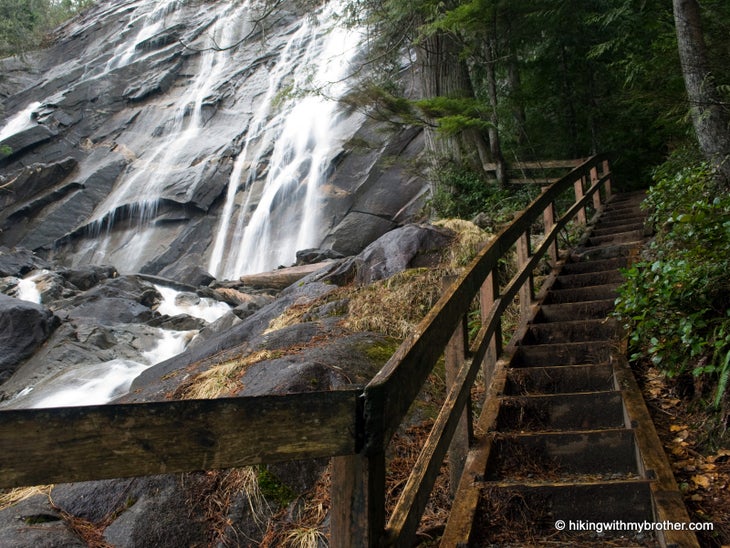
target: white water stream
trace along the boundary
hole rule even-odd
[[[33,102],[27,106],[21,111],[9,118],[0,130],[0,141],[2,141],[13,135],[30,127],[33,125],[33,121],[31,117],[32,113],[40,106],[41,102]]]
[[[186,87],[186,91],[168,110],[170,115],[157,126],[163,128],[163,134],[156,140],[156,144],[134,161],[106,199],[96,209],[92,219],[98,222],[108,220],[110,226],[119,208],[128,204],[140,219],[137,241],[132,246],[138,256],[140,248],[149,244],[145,234],[147,224],[155,213],[159,201],[169,183],[190,167],[182,158],[188,158],[190,150],[194,148],[204,126],[203,108],[206,100],[225,77],[229,52],[216,50],[235,42],[242,31],[243,14],[248,13],[248,4],[218,3],[215,8],[219,12],[217,20],[207,34],[207,40],[200,55],[195,75]],[[127,48],[121,48],[109,62],[110,66],[122,66],[128,63],[137,52],[136,45],[140,39],[147,39],[160,29],[165,16],[175,9],[178,4],[175,0],[165,0],[148,16],[140,17],[142,28]],[[109,240],[108,233],[99,243],[95,257],[102,258],[108,250]],[[134,266],[134,257],[130,256],[131,263],[122,267]],[[196,188],[188,188],[187,193],[192,194]]]
[[[138,359],[114,359],[99,363],[81,364],[38,380],[33,385],[28,386],[11,399],[0,404],[0,408],[40,408],[104,404],[127,393],[132,382],[138,375],[151,366],[171,358],[182,352],[199,332],[195,330],[179,331],[155,329],[157,342],[148,349],[140,352]],[[179,292],[170,288],[155,285],[164,298],[157,310],[162,314],[173,315],[185,314],[203,319],[208,322],[213,322],[230,310],[227,304],[203,297],[193,304],[179,303]],[[29,277],[24,280],[23,297],[30,301],[38,291],[35,287],[35,282]],[[39,294],[36,302],[41,299]]]

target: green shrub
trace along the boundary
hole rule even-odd
[[[689,373],[708,381],[704,385],[711,387],[713,404],[717,407],[722,403],[730,373],[730,217],[730,197],[718,192],[711,172],[706,163],[678,169],[670,162],[655,171],[656,185],[651,188],[644,206],[650,210],[650,219],[657,229],[657,236],[648,249],[645,259],[625,271],[627,280],[620,290],[616,310],[631,332],[629,341],[633,359],[647,358],[671,377]]]
[[[471,219],[480,213],[487,213],[495,226],[510,220],[515,212],[520,210],[527,206],[536,193],[535,189],[525,186],[514,189],[501,186],[495,181],[486,180],[482,175],[462,167],[448,166],[438,170],[436,189],[431,204],[436,215],[442,218],[450,218]]]

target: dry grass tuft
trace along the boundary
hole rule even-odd
[[[317,548],[328,545],[325,522],[330,508],[331,474],[331,463],[312,489],[303,495],[295,504],[294,508],[283,509],[271,522],[264,538],[260,544],[261,548],[276,548],[283,546],[298,548]]]
[[[448,259],[448,266],[455,269],[466,266],[477,254],[489,239],[494,236],[484,231],[472,222],[460,219],[445,219],[434,222],[435,225],[451,230],[456,233],[457,237],[455,242],[451,245],[446,255]]]
[[[405,271],[388,278],[358,289],[350,298],[348,315],[343,321],[343,326],[354,331],[374,331],[403,340],[433,306],[441,295],[443,288],[443,271],[438,269],[419,268]]]
[[[216,365],[196,376],[192,381],[181,393],[181,399],[211,399],[229,395],[241,388],[240,378],[250,366],[261,361],[278,358],[282,355],[281,351],[260,350],[239,358]]]
[[[251,517],[261,530],[265,530],[271,510],[258,484],[258,476],[256,467],[244,467],[235,469],[211,471],[205,473],[206,487],[191,501],[194,505],[202,506],[208,528],[209,546],[237,546],[246,545],[253,540],[240,538],[241,534],[233,525],[229,516],[229,510],[240,493],[245,494]]]
[[[4,510],[22,501],[39,494],[49,496],[54,485],[44,485],[40,486],[23,487],[7,490],[0,492],[0,511]]]

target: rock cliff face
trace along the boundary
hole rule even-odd
[[[0,62],[0,408],[75,404],[61,397],[87,375],[127,379],[102,397],[103,402],[127,393],[123,401],[141,401],[181,396],[186,374],[208,370],[217,357],[267,351],[271,356],[247,370],[241,395],[326,389],[367,381],[383,364],[362,349],[395,345],[381,333],[352,333],[342,328],[332,311],[343,302],[329,303],[301,324],[267,332],[270,322],[295,303],[315,301],[349,282],[366,283],[422,263],[450,238],[437,230],[408,224],[421,210],[427,187],[409,168],[423,148],[419,130],[387,131],[360,113],[341,110],[337,102],[358,67],[362,36],[336,25],[336,1],[314,13],[287,2],[270,14],[254,1],[208,2],[200,0],[106,0],[58,30],[49,49]],[[261,519],[251,514],[248,495],[239,489],[220,516],[224,521],[212,524],[208,511],[234,479],[224,472],[62,485],[38,494],[0,512],[0,537],[14,546],[86,546],[66,523],[70,515],[93,525],[100,538],[114,546],[158,546],[227,545],[253,545],[264,536]],[[326,267],[282,291],[250,287],[238,277],[294,263],[298,256],[304,264],[329,260]],[[230,306],[217,321],[165,311],[166,291],[174,286],[182,304],[203,301]],[[274,471],[301,492],[310,486],[297,483],[320,474],[323,464],[316,461]],[[27,284],[36,292],[35,304],[22,299]],[[166,337],[180,349],[165,347]]]
[[[71,267],[88,264],[114,264],[123,273],[139,272],[181,279],[205,269],[220,280],[293,263],[298,248],[329,248],[347,255],[358,252],[377,237],[414,216],[420,210],[426,186],[407,172],[407,163],[420,153],[422,136],[415,130],[385,133],[360,113],[344,112],[336,103],[357,71],[363,36],[336,24],[336,2],[311,14],[288,3],[268,15],[256,2],[203,2],[199,0],[104,1],[55,32],[53,44],[46,50],[0,61],[0,177],[0,245],[25,247]]]

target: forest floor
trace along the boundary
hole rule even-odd
[[[721,547],[730,545],[730,431],[717,429],[717,418],[706,408],[686,397],[679,397],[683,387],[674,379],[668,379],[654,367],[647,367],[635,371],[644,393],[644,397],[671,465],[692,522],[713,523],[713,532],[698,532],[699,544],[704,547]]]

